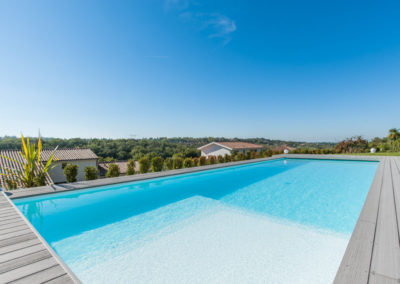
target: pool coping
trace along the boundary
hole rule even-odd
[[[376,161],[380,162],[361,212],[336,275],[334,283],[400,283],[400,246],[399,233],[400,229],[398,220],[400,220],[400,157],[382,156],[321,155],[303,154],[283,154],[267,158],[249,160],[168,171],[88,181],[69,184],[48,186],[31,189],[25,189],[15,190],[11,192],[10,198],[20,198],[82,189],[106,185],[130,182],[203,171],[253,163],[275,160],[283,158],[300,159],[329,160],[368,161]]]

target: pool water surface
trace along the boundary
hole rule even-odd
[[[333,280],[362,207],[378,165],[378,162],[341,161],[301,159],[281,159],[174,176],[14,200],[17,206],[83,283],[138,283],[219,283],[223,282],[252,283],[329,283]]]

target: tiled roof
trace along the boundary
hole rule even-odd
[[[227,148],[231,150],[235,150],[254,149],[261,149],[264,147],[261,145],[251,143],[243,142],[212,142],[197,149],[201,150],[211,145],[219,145]]]
[[[243,142],[215,142],[218,144],[225,146],[234,150],[237,149],[260,149],[264,147],[261,145],[251,143]]]
[[[23,171],[23,167],[24,166],[19,163],[18,162],[24,163],[24,159],[22,157],[20,153],[20,151],[14,150],[0,150],[0,173],[7,174],[7,171],[4,169],[8,169],[15,172],[18,171]],[[0,175],[0,187],[5,188],[6,188],[6,184],[5,182],[6,178],[4,175]],[[46,175],[46,184],[48,185],[53,183],[53,182],[49,175]],[[8,175],[8,178],[13,179],[11,180],[18,181],[12,175]],[[20,187],[23,185],[17,182],[17,186]],[[3,157],[7,157],[12,159],[16,161],[13,161],[5,158]]]
[[[99,159],[98,158],[98,157],[92,150],[88,149],[57,149],[54,158],[55,159],[59,161],[81,160]],[[52,150],[43,150],[42,153],[42,159],[43,161],[47,161],[52,153],[54,151]]]
[[[120,174],[122,175],[126,174],[127,170],[127,165],[128,161],[119,161],[115,162],[100,162],[98,166],[99,170],[101,176],[104,176],[106,173],[108,169],[110,164],[116,164],[119,166],[120,170]],[[137,168],[137,163],[135,163],[135,168]]]

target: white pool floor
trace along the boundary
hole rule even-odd
[[[262,215],[255,214],[229,207],[211,199],[196,196],[147,213],[147,216],[135,216],[127,220],[81,234],[52,244],[81,280],[85,283],[308,283],[332,283],[349,240],[349,235],[327,232],[289,222],[284,222]],[[140,226],[143,220],[148,220],[156,216],[158,220],[152,230],[144,232]],[[199,206],[195,214],[185,216],[185,208]],[[90,250],[91,243],[98,248],[103,241],[103,251]],[[123,226],[124,235],[118,234]],[[75,247],[78,242],[82,247]]]

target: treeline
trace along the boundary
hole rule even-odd
[[[199,157],[200,153],[196,148],[214,141],[241,141],[263,145],[267,149],[273,150],[284,145],[294,148],[323,149],[334,147],[335,143],[313,143],[273,140],[262,138],[234,139],[228,139],[220,137],[214,137],[196,138],[184,137],[182,138],[154,138],[132,139],[91,139],[73,138],[69,139],[51,138],[42,138],[44,148],[52,149],[58,146],[61,148],[89,148],[104,161],[126,160],[131,159],[138,160],[143,157],[147,157],[151,160],[154,157],[160,157],[164,159],[169,157],[178,156],[184,158],[191,157],[189,158]],[[0,149],[21,149],[21,139],[16,137],[0,137]],[[36,143],[36,138],[30,138],[31,140]]]

